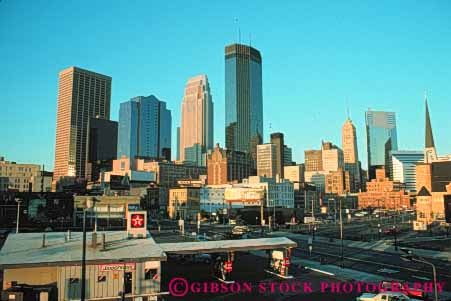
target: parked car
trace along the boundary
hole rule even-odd
[[[386,291],[388,292],[382,292],[377,294],[365,293],[360,296],[356,298],[356,301],[422,301],[419,299],[414,299],[410,298],[406,295],[400,292],[392,292]]]
[[[237,235],[242,235],[247,233],[251,231],[250,230],[249,227],[245,226],[235,226],[232,230],[232,234]]]
[[[417,298],[423,300],[427,297],[427,296],[424,291],[410,287],[408,283],[403,283],[395,281],[384,281],[380,284],[382,288],[388,291],[392,291],[394,287],[395,288],[400,292],[411,298]]]
[[[196,238],[196,240],[200,242],[205,242],[210,240],[206,237],[202,235],[198,235]]]
[[[400,229],[396,228],[397,229],[389,228],[384,230],[384,234],[394,234],[396,231],[396,233],[400,233],[401,232]]]

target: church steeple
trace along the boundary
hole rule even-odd
[[[428,148],[435,147],[432,130],[429,112],[428,106],[427,97],[425,99],[426,115],[425,134],[425,148]]]
[[[437,160],[437,156],[434,142],[431,124],[430,116],[428,106],[427,97],[425,94],[425,109],[426,107],[425,113],[425,141],[424,158],[424,162],[426,163],[430,163],[435,160]]]

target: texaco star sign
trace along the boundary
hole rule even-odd
[[[142,215],[140,214],[134,214],[136,215],[132,215],[132,220],[131,218],[132,226],[133,227],[143,227],[144,223],[144,219]]]

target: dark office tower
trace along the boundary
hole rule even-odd
[[[284,157],[285,159],[284,152],[284,137],[283,133],[273,133],[270,135],[271,141],[270,143],[275,145],[276,147],[276,174],[278,174],[282,179],[284,176]]]
[[[176,144],[177,142],[176,151],[176,159],[177,161],[180,160],[180,127],[177,127],[177,139]]]
[[[375,179],[375,171],[379,168],[384,168],[388,172],[390,168],[386,168],[389,163],[389,159],[387,155],[393,150],[398,150],[397,140],[396,117],[394,112],[371,111],[370,110],[366,112],[367,151],[368,149],[368,168],[369,180]]]
[[[71,176],[79,178],[84,178],[86,173],[86,167],[88,131],[88,123],[91,117],[97,117],[105,119],[109,119],[110,113],[111,89],[111,77],[75,67],[70,67],[60,72],[59,77],[58,105],[57,112],[56,136],[55,151],[54,180],[56,181],[65,176]]]
[[[88,126],[88,142],[86,176],[87,181],[98,181],[101,171],[108,171],[112,170],[112,161],[116,159],[117,147],[118,123],[117,122],[99,118],[90,118]]]
[[[263,112],[262,89],[262,61],[260,53],[258,50],[249,46],[238,44],[233,44],[225,47],[225,114],[226,126],[225,124],[226,146],[227,149],[246,152],[252,154],[256,161],[256,149],[257,145],[262,143],[263,131]]]

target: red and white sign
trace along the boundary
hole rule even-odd
[[[145,219],[145,215],[140,213],[138,214],[131,214],[131,227],[134,228],[143,228],[144,226]]]
[[[232,263],[231,261],[227,261],[225,262],[224,263],[224,270],[229,273],[231,272],[233,268],[232,267]]]
[[[290,258],[284,258],[283,262],[283,266],[286,267],[290,266]]]
[[[129,237],[140,238],[145,238],[147,235],[147,212],[145,211],[129,211],[127,217],[127,230]]]
[[[118,264],[112,264],[100,265],[100,270],[101,272],[120,271],[124,271],[124,266],[126,271],[134,271],[136,266],[136,264],[134,263],[126,263],[125,265],[120,263]]]

